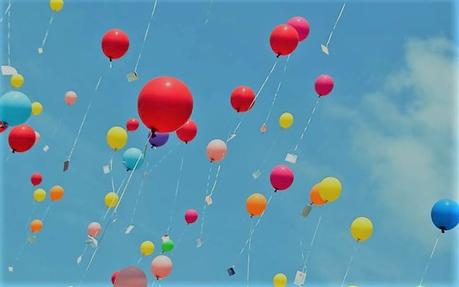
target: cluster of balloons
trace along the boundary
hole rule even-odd
[[[310,31],[310,27],[308,22],[305,18],[301,17],[294,17],[289,19],[287,23],[276,26],[272,31],[270,37],[270,44],[273,51],[277,57],[290,55],[297,47],[300,42],[306,39]]]
[[[342,190],[342,185],[340,181],[335,177],[326,177],[321,181],[313,186],[310,192],[310,205],[323,205],[332,202],[336,200],[340,197]]]

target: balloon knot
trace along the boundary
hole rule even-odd
[[[276,189],[274,191],[276,194],[278,190]]]
[[[13,154],[16,153],[16,152],[13,148],[12,151]]]
[[[445,229],[442,228],[441,231],[441,233],[445,233]]]
[[[276,58],[279,58],[281,55],[279,52],[276,56]]]

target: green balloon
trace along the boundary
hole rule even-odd
[[[174,243],[173,241],[169,239],[169,240],[164,241],[162,244],[162,252],[168,252],[172,251],[174,247]]]

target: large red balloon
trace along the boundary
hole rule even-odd
[[[191,93],[185,84],[176,78],[163,76],[165,77],[159,77],[149,81],[143,88],[140,93],[138,99],[138,113],[143,123],[154,132],[171,132],[176,130],[185,124],[190,117],[193,109],[193,98]]]
[[[244,86],[239,86],[234,89],[231,94],[231,98],[230,99],[232,107],[238,112],[245,112],[249,110],[253,107],[254,101],[256,96],[254,92],[250,87]]]
[[[277,56],[284,55],[288,55],[292,53],[296,48],[299,42],[299,37],[298,33],[295,28],[288,24],[283,24],[275,27],[271,33],[270,38],[270,44],[272,49],[276,54]]]
[[[11,148],[14,152],[24,152],[30,149],[34,145],[36,138],[36,134],[33,128],[25,124],[21,124],[12,128],[8,137],[8,141]]]
[[[119,273],[119,271],[117,271],[113,273],[111,277],[111,281],[114,286],[115,284],[115,282],[117,277]]]
[[[190,119],[179,129],[176,132],[178,138],[182,141],[186,143],[190,142],[191,141],[196,137],[197,133],[197,125]]]
[[[138,126],[139,128],[139,123],[137,119],[133,118],[132,118],[127,121],[126,126],[127,130],[131,132],[137,130]]]
[[[31,177],[31,182],[33,186],[37,186],[37,185],[41,184],[42,180],[42,175],[40,173],[36,172],[37,173],[33,173]]]
[[[117,29],[108,30],[104,35],[102,39],[102,49],[104,54],[111,60],[121,58],[127,51],[129,47],[129,39],[126,33],[121,30]]]

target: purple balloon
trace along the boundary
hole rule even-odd
[[[158,147],[162,146],[167,143],[169,136],[169,134],[167,133],[155,133],[149,138],[149,142],[152,146],[153,147]]]

